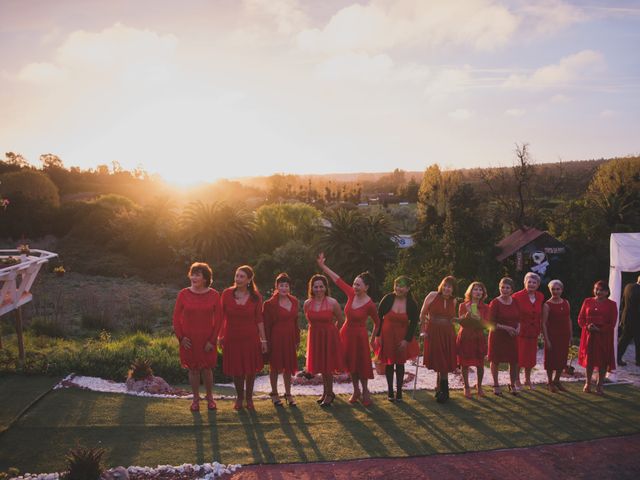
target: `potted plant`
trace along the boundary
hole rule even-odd
[[[61,265],[54,268],[53,271],[57,277],[63,277],[66,271],[64,267],[64,266],[61,266]]]
[[[572,364],[574,360],[578,357],[579,351],[579,347],[576,345],[571,345],[568,352],[568,362],[569,362],[565,369],[566,373],[572,376],[575,372],[575,368]]]

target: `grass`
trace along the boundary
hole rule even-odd
[[[627,385],[606,387],[607,397],[583,394],[576,383],[564,394],[551,394],[541,389],[515,398],[507,394],[501,398],[491,395],[481,400],[465,400],[459,392],[454,392],[450,403],[438,405],[430,392],[418,392],[414,401],[409,395],[404,404],[390,404],[377,394],[373,407],[349,406],[345,396],[339,396],[332,408],[322,409],[316,405],[313,397],[298,397],[299,408],[274,409],[268,401],[256,401],[257,412],[234,412],[231,401],[220,401],[218,412],[189,413],[189,400],[153,399],[75,390],[58,390],[48,394],[0,437],[0,470],[13,466],[32,472],[57,471],[63,467],[63,459],[67,449],[79,445],[104,447],[107,451],[105,459],[109,466],[180,464],[184,462],[265,463],[329,461],[375,457],[398,457],[531,446],[640,433],[640,390]]]
[[[9,427],[10,423],[26,408],[39,397],[51,389],[59,380],[58,378],[48,377],[39,377],[27,378],[16,376],[9,376],[5,377],[0,377],[0,434]]]

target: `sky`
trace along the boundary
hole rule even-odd
[[[640,0],[583,1],[541,0],[207,0],[109,0],[0,0],[0,152],[17,152],[38,167],[40,154],[56,153],[67,167],[89,168],[118,161],[126,170],[141,167],[181,186],[224,178],[285,173],[385,172],[397,168],[419,172],[435,162],[444,168],[511,165],[516,144],[529,143],[533,161],[542,163],[640,154]]]

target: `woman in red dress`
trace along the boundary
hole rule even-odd
[[[272,297],[263,304],[263,314],[266,336],[269,347],[268,355],[270,367],[270,381],[272,389],[270,395],[275,406],[281,406],[282,402],[279,397],[277,384],[278,374],[282,371],[285,390],[284,398],[289,406],[295,406],[296,402],[291,394],[291,377],[297,370],[297,350],[300,340],[300,330],[298,324],[298,299],[290,294],[290,279],[286,273],[280,273],[275,280],[276,288]]]
[[[384,296],[378,306],[378,315],[380,323],[376,332],[376,354],[379,361],[385,364],[385,371],[388,387],[388,401],[402,402],[402,392],[406,361],[415,358],[419,355],[419,346],[415,336],[415,332],[419,319],[418,307],[410,291],[411,279],[406,276],[399,276],[394,281],[394,292]],[[396,389],[395,398],[393,388],[394,368],[396,377]]]
[[[421,324],[425,333],[423,362],[425,366],[437,372],[436,400],[440,403],[446,402],[449,398],[448,373],[456,370],[456,342],[454,325],[456,308],[455,291],[455,277],[447,276],[441,282],[437,290],[429,293],[424,300],[420,314]]]
[[[489,305],[489,322],[491,326],[488,342],[488,355],[494,386],[494,394],[500,396],[502,395],[498,380],[498,372],[499,364],[505,362],[509,364],[510,378],[509,390],[513,395],[517,395],[516,384],[518,373],[518,344],[517,339],[520,329],[519,323],[520,315],[517,302],[513,300],[512,295],[514,288],[514,283],[511,278],[505,277],[500,280],[499,286],[500,296],[492,300]]]
[[[552,297],[544,303],[542,315],[542,328],[545,342],[544,363],[548,378],[548,389],[553,393],[566,390],[560,382],[560,376],[567,363],[568,352],[572,338],[572,324],[570,316],[570,306],[568,301],[562,298],[563,284],[560,280],[552,280],[548,285]]]
[[[243,400],[246,394],[246,409],[254,410],[253,389],[256,374],[264,367],[262,354],[267,353],[267,342],[264,328],[262,312],[262,299],[254,283],[254,273],[252,268],[245,265],[238,268],[235,273],[234,285],[224,290],[221,297],[223,320],[222,330],[217,343],[223,347],[223,372],[233,378],[237,396],[234,409],[239,410],[243,408]]]
[[[591,393],[591,384],[594,368],[598,370],[598,379],[596,387],[596,394],[603,395],[603,381],[608,369],[615,369],[615,361],[613,339],[613,334],[618,315],[617,304],[608,298],[610,291],[606,281],[597,281],[594,286],[594,297],[584,299],[578,318],[578,324],[582,329],[578,360],[580,365],[586,368],[586,380],[583,390],[587,393]]]
[[[339,336],[338,324],[342,322],[343,317],[341,308],[338,302],[330,296],[328,281],[324,275],[315,274],[311,278],[308,285],[308,297],[303,306],[306,318],[309,325],[307,342],[306,365],[307,372],[314,374],[321,373],[323,381],[323,395],[316,401],[322,406],[330,406],[336,397],[333,391],[333,372],[344,370],[344,361],[342,348]]]
[[[531,372],[537,361],[538,339],[541,332],[542,309],[544,302],[544,295],[538,291],[540,284],[540,278],[535,272],[528,272],[524,278],[524,289],[513,294],[512,298],[518,305],[520,312],[520,332],[517,339],[518,343],[518,364],[519,368],[524,368],[525,374],[525,384],[530,390],[534,389],[531,379]],[[522,389],[519,372],[516,383],[517,390]]]
[[[487,340],[484,333],[484,329],[487,325],[489,313],[488,306],[483,302],[487,297],[487,292],[484,283],[475,281],[471,283],[465,293],[465,301],[459,307],[460,329],[456,340],[458,363],[461,367],[464,384],[464,394],[465,398],[471,398],[471,394],[468,375],[470,367],[475,367],[477,376],[477,393],[479,397],[484,396],[482,385],[484,370],[484,360],[487,353]]]
[[[320,253],[317,260],[319,266],[346,295],[348,299],[344,309],[346,320],[340,331],[340,337],[344,353],[346,368],[350,374],[353,386],[353,393],[348,402],[353,404],[362,398],[362,404],[367,407],[372,403],[368,387],[368,379],[374,379],[371,356],[375,335],[378,328],[379,320],[376,306],[367,294],[373,282],[372,276],[367,272],[363,272],[354,279],[352,288],[325,264],[324,254]],[[370,337],[367,330],[367,321],[370,317],[374,321],[373,330]]]
[[[217,408],[212,395],[213,371],[217,362],[217,352],[215,346],[215,341],[221,321],[220,298],[218,292],[210,287],[212,279],[212,271],[208,264],[198,262],[191,265],[188,275],[191,283],[191,287],[180,290],[174,307],[173,322],[174,332],[180,343],[180,360],[183,367],[189,369],[189,379],[193,394],[193,401],[190,407],[192,411],[199,411],[199,392],[201,377],[205,385],[207,405],[210,410]]]

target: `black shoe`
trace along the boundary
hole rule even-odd
[[[403,400],[403,393],[401,390],[396,392],[395,401],[398,402],[402,402]]]
[[[389,402],[395,402],[395,398],[393,392],[389,392],[387,398]]]
[[[622,359],[618,359],[617,361],[617,365],[620,366],[627,366],[627,362],[623,361]]]

